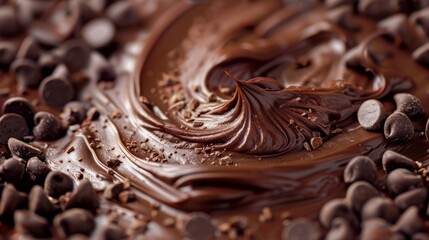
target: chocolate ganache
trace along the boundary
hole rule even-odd
[[[409,143],[388,141],[381,132],[363,130],[357,122],[356,113],[363,102],[370,99],[379,99],[390,113],[395,110],[392,94],[409,91],[421,100],[424,108],[428,112],[429,49],[427,45],[429,34],[427,11],[429,4],[424,1],[390,1],[379,11],[379,1],[340,1],[214,0],[205,2],[189,1],[148,1],[137,8],[146,23],[123,29],[117,28],[115,35],[115,51],[109,52],[107,62],[97,53],[91,52],[88,70],[73,74],[87,76],[74,83],[78,100],[96,108],[100,115],[75,127],[69,127],[65,136],[53,141],[33,141],[45,154],[45,161],[51,169],[61,171],[77,182],[83,178],[89,179],[95,189],[103,190],[113,182],[126,182],[135,195],[134,202],[102,200],[96,221],[99,226],[108,225],[113,213],[119,226],[126,229],[138,219],[146,217],[151,219],[142,235],[148,239],[207,239],[203,236],[190,236],[182,222],[198,213],[202,224],[208,215],[215,228],[214,239],[227,239],[236,237],[262,239],[278,239],[285,234],[285,218],[317,220],[321,208],[328,200],[345,195],[347,187],[342,178],[342,172],[346,164],[356,155],[364,155],[378,161],[387,149],[398,151],[427,168],[427,145],[423,132],[427,118],[412,118],[416,134]],[[85,15],[85,10],[67,14],[67,27],[49,31],[39,21],[29,27],[29,34],[45,45],[55,46],[69,37],[80,18]],[[245,219],[246,226],[233,236],[221,227],[233,218]],[[59,116],[61,108],[49,106],[43,100],[36,108]],[[10,74],[1,72],[1,87],[16,87]],[[81,36],[96,49],[108,44],[88,36]],[[52,18],[61,4],[55,4],[41,18]],[[28,88],[26,98],[37,101],[37,90]],[[110,63],[111,69],[103,69],[103,81],[99,81],[100,67]],[[80,63],[73,60],[66,67],[81,69]],[[5,236],[17,234],[8,228]],[[96,238],[101,231],[95,231],[92,237]],[[2,96],[2,103],[8,98]]]

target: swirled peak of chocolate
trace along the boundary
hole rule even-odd
[[[254,2],[241,1],[232,4],[224,11],[218,13],[215,9],[225,3],[214,3],[183,30],[183,24],[174,24],[162,35],[177,34],[175,27],[188,33],[172,43],[160,39],[147,54],[141,76],[135,86],[143,88],[153,84],[148,81],[159,81],[158,86],[151,91],[158,93],[149,100],[156,102],[162,113],[145,110],[151,123],[156,129],[192,143],[209,145],[216,149],[224,149],[235,152],[263,155],[270,155],[301,149],[314,137],[330,138],[332,132],[356,112],[358,104],[369,98],[379,98],[389,93],[395,87],[408,81],[400,73],[379,67],[380,62],[374,56],[383,55],[385,51],[396,51],[394,43],[382,39],[390,34],[381,29],[370,35],[362,36],[358,45],[352,33],[336,25],[331,13],[311,1],[282,8],[280,1]],[[169,68],[154,73],[153,69],[160,69],[151,62],[162,54],[166,54]],[[376,43],[385,45],[381,53],[370,48]],[[151,96],[147,89],[137,89],[143,96]],[[249,15],[235,14],[243,8],[249,11]],[[162,72],[161,79],[150,77]],[[171,52],[159,52],[167,47]],[[349,11],[350,19],[353,13]]]

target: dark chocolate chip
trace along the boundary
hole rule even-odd
[[[368,157],[364,156],[358,156],[351,159],[351,160],[347,165],[344,170],[344,179],[345,183],[352,183],[358,181],[366,181],[370,183],[374,183],[377,179],[377,168],[373,160]]]
[[[34,146],[14,138],[10,138],[8,141],[8,146],[13,156],[27,160],[33,157],[37,157],[42,155],[43,151],[40,149]]]
[[[48,174],[46,178],[44,187],[46,192],[50,197],[57,198],[63,195],[68,192],[72,192],[74,187],[74,183],[72,179],[67,175],[61,172],[57,171],[53,171]]]
[[[9,138],[14,137],[12,138],[22,139],[30,133],[30,131],[28,128],[27,123],[24,118],[17,114],[13,113],[7,113],[0,117],[0,144],[6,145]]]
[[[109,6],[106,11],[107,16],[116,26],[120,27],[124,27],[129,26],[138,22],[140,17],[139,16],[137,12],[135,7],[131,2],[127,1],[117,1]]]
[[[15,10],[10,6],[1,6],[0,9],[0,37],[8,37],[13,36],[19,33],[21,28],[21,27],[16,16]]]
[[[402,193],[414,188],[420,187],[422,184],[422,180],[420,176],[413,173],[408,170],[403,168],[393,170],[387,177],[387,181],[386,184],[390,192],[395,195]]]
[[[11,68],[12,72],[14,73],[19,84],[26,87],[33,88],[37,88],[39,85],[42,79],[42,75],[40,69],[37,64],[33,61],[28,59],[17,59],[12,63]]]
[[[73,86],[67,77],[68,72],[66,67],[63,65],[59,65],[55,70],[52,75],[44,79],[40,85],[39,90],[39,96],[42,101],[47,105],[51,107],[57,108],[61,108],[69,102],[74,98],[74,90]]]
[[[86,115],[87,115],[87,119],[92,120],[90,121],[94,121],[96,120],[100,117],[100,113],[99,112],[95,107],[90,107],[92,108],[89,108]]]
[[[417,165],[414,161],[407,157],[396,152],[391,150],[387,150],[383,155],[382,157],[382,161],[383,169],[388,173],[398,168],[404,168],[409,170],[412,171],[416,170],[418,166]]]
[[[415,33],[409,28],[408,18],[406,15],[401,13],[402,14],[396,14],[385,19],[384,19],[377,24],[378,28],[385,30],[390,33],[398,36],[402,39],[401,40],[408,48],[413,49],[421,44],[413,33]]]
[[[61,117],[63,121],[63,125],[64,127],[68,127],[75,124],[79,124],[83,122],[86,118],[86,108],[81,102],[73,101],[65,105],[63,112],[61,115]]]
[[[61,60],[55,55],[50,53],[42,53],[38,59],[38,65],[40,66],[43,76],[47,76],[52,75],[56,67],[61,64]]]
[[[48,219],[52,219],[59,211],[60,210],[57,206],[53,205],[46,195],[42,187],[38,185],[35,185],[31,190],[29,196],[29,211],[30,211],[36,214],[44,217]]]
[[[71,209],[64,212],[56,216],[54,220],[54,226],[64,237],[68,237],[74,234],[81,234],[89,236],[95,227],[95,223],[93,215],[89,212],[85,210],[76,208],[75,209]]]
[[[422,65],[426,67],[429,67],[429,43],[426,43],[424,44],[415,50],[413,51],[412,56],[415,61]]]
[[[33,157],[28,160],[26,167],[26,177],[32,184],[36,184],[43,185],[44,182],[46,177],[50,171],[51,171],[49,167],[38,158],[37,157]]]
[[[426,35],[427,36],[429,36],[429,8],[420,8],[419,11],[417,11],[411,14],[409,18],[411,21],[413,23],[420,28],[421,28]]]
[[[17,50],[17,46],[14,44],[10,42],[6,41],[0,41],[0,65],[10,65],[13,61],[16,55]]]
[[[80,183],[75,192],[74,192],[65,206],[66,209],[76,208],[80,208],[85,209],[94,213],[99,206],[99,204],[98,197],[89,180],[85,180]]]
[[[64,36],[61,36],[63,35],[57,33],[52,27],[47,25],[47,24],[37,22],[33,22],[32,26],[28,29],[28,34],[40,44],[44,46],[53,47],[55,47],[61,44],[64,40]]]
[[[24,175],[25,168],[25,164],[22,160],[14,158],[10,158],[5,161],[0,167],[0,173],[1,179],[7,182],[12,183],[19,183],[22,179]]]
[[[61,130],[61,125],[58,119],[53,115],[47,112],[38,112],[35,116],[34,118],[35,126],[33,129],[33,134],[36,139],[41,140],[54,140],[60,137],[62,129]]]
[[[342,218],[335,218],[332,222],[331,227],[326,235],[325,240],[342,240],[353,239],[354,237],[354,231],[352,227],[348,221]]]
[[[399,209],[395,206],[393,202],[390,198],[378,197],[374,197],[367,201],[363,207],[361,213],[361,218],[362,220],[366,220],[376,218],[381,218],[391,223],[395,223],[398,218],[399,218],[400,214],[400,213]]]
[[[19,193],[16,189],[12,184],[7,184],[4,188],[1,196],[0,207],[0,217],[4,219],[5,219],[13,218],[13,215],[16,209],[17,209],[24,207],[28,200],[25,195]]]
[[[282,233],[282,240],[297,239],[317,240],[319,239],[321,234],[319,229],[317,225],[314,223],[306,219],[295,219],[288,224],[288,225],[283,228]]]
[[[73,71],[78,71],[84,69],[88,64],[90,56],[90,49],[85,43],[80,40],[72,39],[62,44],[57,51],[58,56],[63,60],[69,70]]]
[[[367,130],[378,130],[382,128],[385,120],[387,116],[386,111],[383,105],[377,100],[375,100],[371,99],[373,100],[368,100],[363,103],[362,104],[359,109],[357,115],[359,123],[361,127]]]
[[[412,206],[406,210],[400,217],[394,226],[394,229],[399,232],[403,233],[409,236],[413,235],[413,234],[418,232],[424,228],[424,223],[423,219],[419,216],[418,212],[418,208],[414,206]]]
[[[186,239],[193,240],[208,240],[213,238],[215,233],[216,228],[215,228],[211,222],[211,220],[210,216],[204,213],[198,213],[200,212],[196,213],[192,213],[189,215],[189,219],[186,220],[183,227],[184,234]]]
[[[399,11],[400,10],[399,1],[395,0],[386,1],[384,0],[360,0],[358,6],[358,10],[365,15],[374,18],[381,19],[379,18],[384,18]]]
[[[106,199],[111,200],[115,199],[118,200],[119,196],[120,193],[124,191],[126,187],[125,187],[124,183],[120,182],[116,183],[114,183],[109,185],[105,188],[104,193],[103,195]]]
[[[353,227],[357,227],[358,222],[357,218],[353,212],[346,204],[343,200],[344,199],[333,199],[329,201],[322,207],[322,208],[319,215],[319,220],[323,227],[328,228],[332,227],[332,221],[336,218],[340,217],[346,219]]]
[[[413,189],[403,193],[397,196],[394,200],[395,204],[402,210],[404,211],[405,210],[411,206],[415,206],[420,210],[421,210],[425,209],[427,201],[427,194],[428,192],[426,188],[416,188],[418,189]]]
[[[410,94],[406,93],[397,93],[399,94],[395,94],[394,99],[397,107],[396,111],[401,112],[405,114],[410,118],[412,118],[420,115],[424,113],[423,107],[421,101],[416,97]]]
[[[17,59],[27,59],[32,61],[37,62],[37,61],[39,57],[42,52],[42,50],[38,43],[36,42],[34,38],[30,37],[26,37],[21,43],[18,50],[17,55]]]
[[[23,234],[27,234],[35,238],[50,238],[52,234],[50,229],[49,222],[44,218],[28,211],[20,210],[15,212],[14,216],[15,228],[17,232]]]
[[[384,134],[387,139],[391,141],[405,142],[409,141],[413,138],[414,134],[414,130],[413,125],[408,116],[400,112],[395,112],[389,116],[386,120],[384,126]]]
[[[393,230],[392,231],[391,226],[386,220],[379,218],[374,218],[367,220],[363,221],[360,239],[371,240],[386,239],[393,239],[395,234]]]
[[[126,239],[126,236],[124,232],[119,226],[111,225],[109,226],[107,226],[103,231],[102,236],[104,237],[103,239],[109,240]]]
[[[88,76],[96,82],[101,82],[99,81],[107,82],[114,81],[116,78],[116,74],[114,69],[111,65],[102,55],[95,52],[94,51],[91,55],[91,61],[90,66],[88,69]]]
[[[368,200],[375,197],[379,196],[380,194],[373,186],[368,183],[364,181],[360,181],[353,183],[347,190],[345,200],[348,206],[354,210],[358,213],[362,210],[361,209]]]
[[[36,112],[35,108],[33,106],[27,99],[20,97],[12,97],[8,99],[3,103],[2,112],[5,113],[14,113],[22,116],[26,121],[29,128],[32,128],[34,124],[34,116]]]
[[[89,46],[95,49],[103,48],[109,45],[113,40],[116,32],[115,27],[111,21],[107,19],[103,18],[100,18],[89,21],[81,30],[82,37]]]

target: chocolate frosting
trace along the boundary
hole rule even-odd
[[[123,48],[110,59],[119,74],[114,87],[107,89],[92,81],[82,91],[82,98],[91,96],[91,101],[102,113],[101,119],[75,132],[69,131],[65,138],[47,145],[48,153],[46,157],[52,168],[66,170],[74,177],[84,167],[86,176],[100,187],[113,180],[129,179],[138,196],[138,202],[125,207],[146,214],[152,201],[165,205],[161,218],[185,214],[190,211],[207,211],[218,219],[225,219],[236,214],[247,215],[253,224],[262,207],[269,206],[279,211],[290,211],[293,216],[316,216],[321,205],[329,199],[344,194],[345,188],[341,180],[341,171],[350,158],[362,153],[378,160],[385,149],[400,150],[420,161],[425,157],[426,142],[418,135],[411,143],[399,145],[387,142],[381,133],[369,132],[358,127],[355,116],[360,103],[368,99],[379,99],[392,111],[391,93],[410,90],[421,99],[427,109],[425,88],[429,72],[410,57],[412,49],[399,40],[397,36],[377,27],[377,21],[352,13],[346,16],[353,19],[353,24],[346,24],[338,9],[328,9],[315,0],[287,5],[277,0],[252,1],[244,0],[231,1],[218,0],[207,3],[197,4],[181,1],[165,9],[161,17],[157,14],[148,18],[149,32],[136,30],[117,36]],[[257,235],[269,237],[279,236],[281,222],[277,220],[273,225],[257,225]],[[147,232],[148,237],[160,238],[177,234],[158,226]],[[109,176],[107,160],[118,157],[122,163]],[[307,147],[313,137],[321,137],[324,145],[314,150]],[[413,24],[412,29],[418,39],[427,39]],[[76,150],[69,155],[63,151],[72,145]],[[60,163],[69,160],[76,165]],[[78,157],[85,160],[77,163]]]

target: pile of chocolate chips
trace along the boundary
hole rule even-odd
[[[382,157],[382,167],[387,177],[380,177],[374,160],[366,156],[358,156],[352,159],[345,168],[343,176],[345,183],[349,184],[345,197],[333,199],[324,205],[319,214],[319,223],[326,232],[325,240],[355,239],[358,234],[360,239],[376,240],[381,239],[429,239],[429,235],[425,226],[424,218],[429,215],[427,176],[428,169],[422,168],[420,163],[391,150],[387,150]],[[283,232],[283,239],[318,239],[321,235],[321,230],[318,224],[306,219],[296,219],[287,224]]]
[[[0,70],[8,73],[16,80],[16,89],[8,87],[0,89],[0,97],[8,97],[1,108],[0,125],[0,183],[0,222],[10,226],[15,225],[15,233],[32,238],[42,238],[85,239],[91,235],[96,226],[95,215],[99,214],[100,196],[88,179],[76,182],[66,174],[56,171],[52,171],[45,162],[45,147],[34,140],[49,141],[61,138],[71,126],[97,120],[99,115],[97,109],[82,101],[74,101],[78,96],[78,92],[89,83],[113,82],[117,75],[107,59],[117,47],[115,36],[118,29],[139,24],[142,19],[131,1],[106,1],[102,0],[88,1],[81,0],[69,1],[36,1],[0,1]],[[115,183],[105,189],[102,199],[112,199],[124,202],[132,202],[136,197],[124,183]],[[126,239],[126,231],[114,224],[110,224],[100,231],[104,239]],[[46,111],[37,111],[37,109],[46,109]]]

